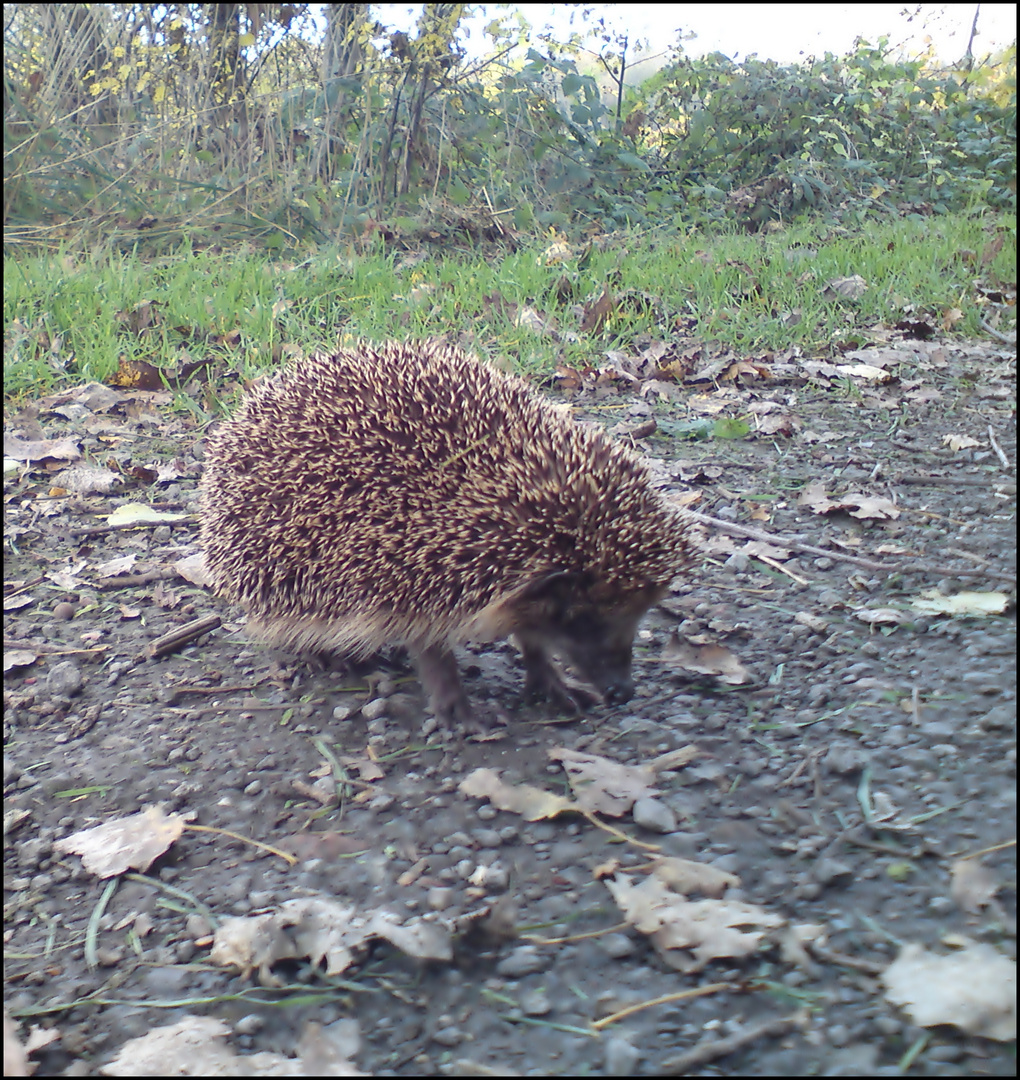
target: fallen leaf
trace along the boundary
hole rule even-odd
[[[950,893],[953,899],[961,909],[971,914],[977,914],[990,903],[1001,886],[999,879],[992,869],[984,865],[975,858],[955,860],[950,867],[951,880]]]
[[[955,452],[965,449],[981,446],[981,442],[967,435],[946,434],[942,440],[943,444],[947,446]]]
[[[713,644],[697,645],[682,639],[675,632],[662,651],[660,659],[667,662],[674,668],[699,674],[715,676],[728,685],[740,685],[750,681],[750,674],[733,653],[721,646]]]
[[[661,881],[677,892],[686,895],[697,893],[714,898],[720,898],[729,887],[740,887],[740,878],[735,875],[707,864],[676,857],[657,857],[653,862],[652,871]]]
[[[713,959],[747,956],[755,952],[765,936],[765,931],[785,925],[785,919],[751,903],[711,899],[691,901],[670,889],[657,877],[651,875],[636,885],[628,874],[618,874],[613,878],[605,878],[604,882],[629,923],[647,936],[666,961],[676,969],[691,972],[699,970]]]
[[[186,824],[187,817],[177,814],[167,814],[157,804],[129,817],[109,821],[97,827],[80,831],[54,843],[54,847],[59,851],[81,855],[84,868],[101,879],[111,877],[133,869],[143,872],[179,838]]]
[[[887,999],[904,1008],[914,1023],[926,1027],[949,1024],[969,1033],[1003,1041],[1016,1038],[1016,964],[986,943],[973,944],[955,954],[939,955],[928,952],[918,943],[908,943],[883,975]]]
[[[551,748],[547,752],[550,759],[562,763],[579,806],[588,811],[618,817],[628,812],[638,799],[658,795],[660,791],[654,787],[655,773],[650,766],[631,766],[597,755],[564,748]]]
[[[457,787],[464,794],[474,797],[488,798],[493,806],[516,813],[530,821],[535,821],[556,816],[561,812],[580,809],[579,805],[562,797],[530,785],[508,785],[501,780],[495,770],[482,768],[473,771]]]
[[[1005,611],[1009,603],[1009,597],[1002,593],[990,592],[962,592],[949,596],[944,596],[934,588],[921,593],[919,598],[911,601],[911,607],[922,614],[946,614],[963,617],[976,617],[1001,614]]]

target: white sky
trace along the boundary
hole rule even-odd
[[[872,42],[885,34],[891,46],[901,46],[909,56],[922,52],[930,36],[943,63],[952,63],[964,56],[976,4],[924,5],[914,21],[909,21],[902,4],[625,4],[585,5],[604,18],[609,29],[629,32],[632,45],[637,38],[649,39],[651,53],[660,52],[677,40],[677,29],[684,31],[684,52],[691,57],[718,51],[737,61],[752,55],[788,64],[812,55],[848,53],[858,35]],[[1017,17],[1015,4],[981,4],[973,52],[979,60],[1016,40]],[[516,4],[537,34],[546,29],[565,40],[571,29],[583,30],[582,5],[568,4]],[[393,29],[412,29],[421,5],[401,4],[372,5],[374,16]],[[473,32],[465,42],[469,55],[481,55],[489,44],[481,30],[490,19],[501,14],[500,5],[476,5],[477,14],[467,23]]]

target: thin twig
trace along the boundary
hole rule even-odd
[[[801,553],[845,562],[885,575],[919,573],[948,577],[974,578],[989,577],[1016,584],[1016,574],[992,569],[966,570],[937,564],[917,563],[885,563],[846,554],[834,549],[824,549],[809,545],[782,535],[765,533],[761,530],[718,519],[687,509],[686,514],[696,521],[728,534],[752,539]]]
[[[988,437],[991,445],[1003,466],[1004,469],[1010,469],[1012,468],[1004,452],[996,440],[993,429],[990,424],[987,429]]]
[[[760,1024],[745,1028],[728,1037],[715,1040],[705,1040],[686,1053],[666,1061],[658,1071],[659,1075],[683,1075],[710,1062],[733,1053],[742,1048],[761,1039],[783,1035],[794,1029],[807,1027],[807,1011],[803,1011],[792,1015],[773,1019]]]

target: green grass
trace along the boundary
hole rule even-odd
[[[242,250],[220,253],[181,251],[172,258],[145,261],[125,255],[4,259],[5,395],[22,399],[64,384],[110,379],[122,357],[172,371],[176,363],[212,359],[216,374],[232,369],[250,377],[290,349],[328,348],[343,336],[377,339],[449,334],[528,373],[550,372],[557,363],[579,366],[601,363],[605,349],[627,349],[644,339],[669,340],[678,333],[749,356],[798,345],[807,354],[826,357],[840,344],[867,340],[867,328],[898,320],[907,309],[939,319],[944,311],[957,307],[964,313],[952,333],[980,337],[983,309],[973,281],[1010,286],[1015,282],[1015,218],[991,220],[958,215],[894,222],[861,235],[821,235],[801,227],[770,235],[666,236],[645,233],[616,238],[587,257],[550,265],[544,258],[546,238],[511,254],[403,260],[399,253],[326,250],[298,265]],[[595,300],[607,284],[623,301],[603,333],[580,333],[579,304]],[[856,275],[869,286],[858,300],[825,298],[821,290],[829,280]],[[517,312],[527,305],[555,323],[557,335],[517,323]],[[573,287],[569,303],[557,301],[556,286],[565,275]],[[983,263],[997,229],[1003,234],[1001,248]]]

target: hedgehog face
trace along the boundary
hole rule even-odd
[[[639,619],[663,593],[663,589],[651,587],[634,594],[608,611],[595,605],[579,591],[577,580],[568,574],[556,574],[531,587],[515,604],[517,623],[514,634],[522,649],[527,675],[528,692],[554,697],[566,705],[565,697],[583,705],[590,696],[566,685],[557,671],[553,656],[563,661],[598,692],[595,699],[614,705],[629,700],[635,690],[631,674],[633,642]]]
[[[574,617],[564,625],[547,628],[543,635],[542,646],[546,654],[558,656],[575,670],[578,675],[595,687],[607,704],[621,704],[633,696],[634,685],[631,673],[633,642],[639,615],[608,619],[590,612]]]

